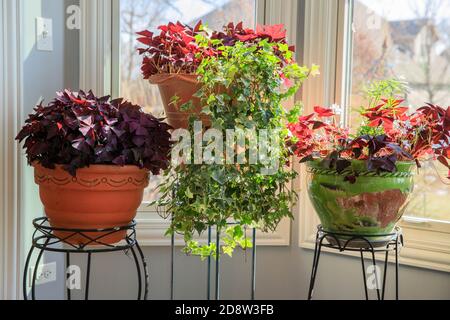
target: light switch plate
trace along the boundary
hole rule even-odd
[[[36,17],[36,42],[37,50],[44,51],[53,51],[53,38],[52,21],[53,20],[40,17]]]

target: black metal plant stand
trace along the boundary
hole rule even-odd
[[[325,247],[343,252],[348,251],[360,252],[363,276],[365,295],[366,300],[369,300],[368,289],[366,279],[366,272],[364,258],[364,252],[370,252],[373,265],[376,268],[376,262],[375,253],[382,252],[385,254],[382,288],[376,287],[377,295],[377,300],[384,300],[385,296],[386,282],[386,278],[389,252],[393,251],[395,255],[395,296],[397,301],[399,298],[399,268],[398,257],[399,251],[403,245],[403,237],[401,228],[397,227],[393,233],[380,235],[368,235],[360,234],[360,235],[330,232],[324,230],[319,224],[316,238],[314,255],[308,296],[308,300],[312,299],[322,247]],[[389,239],[384,245],[375,247],[370,240],[378,237]],[[377,272],[374,273],[376,284],[378,285]],[[325,239],[327,242],[323,243]]]
[[[35,291],[38,266],[45,251],[65,253],[66,268],[70,267],[70,253],[80,253],[87,254],[87,266],[84,297],[85,295],[85,300],[89,300],[89,292],[92,254],[98,253],[122,251],[126,254],[131,253],[136,266],[138,285],[138,289],[137,300],[146,300],[148,296],[149,278],[148,268],[145,258],[136,238],[136,222],[134,221],[128,225],[104,229],[78,229],[56,228],[50,226],[46,217],[34,219],[33,224],[35,229],[32,239],[32,245],[28,254],[25,265],[23,279],[23,292],[24,300],[28,300],[27,289],[27,281],[29,266],[34,250],[39,250],[31,280],[31,299],[36,301],[36,295]],[[126,232],[125,240],[113,245],[103,242],[106,237],[119,233],[120,232]],[[68,242],[74,237],[83,239],[84,244],[75,245]],[[67,286],[67,299],[71,301],[71,290]]]
[[[220,232],[216,232],[216,237],[215,241],[216,245],[215,273],[215,300],[220,300],[220,282],[221,278],[220,273]],[[256,282],[256,228],[252,228],[252,244],[253,242],[252,251],[251,280],[251,290],[250,294],[251,300],[255,300]],[[171,300],[174,300],[174,274],[175,252],[175,235],[172,235],[171,240]],[[211,300],[211,284],[212,286],[211,278],[212,258],[210,255],[207,259],[207,274],[206,297],[207,300]],[[208,245],[212,243],[212,228],[211,225],[208,229]]]

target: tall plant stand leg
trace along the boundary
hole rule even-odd
[[[221,266],[220,251],[221,233],[216,231],[215,241],[216,247],[215,255],[214,286],[214,300],[220,300],[221,292]],[[256,229],[253,227],[252,234],[252,240],[253,244],[252,248],[251,273],[251,278],[250,299],[254,301],[256,290],[256,265],[257,261],[256,252]],[[207,256],[206,293],[206,300],[212,300],[212,287],[213,281],[210,279],[213,275],[212,271],[213,265],[213,255]],[[171,300],[174,296],[174,264],[175,266],[174,257],[175,248],[174,239],[172,235],[171,246]],[[208,229],[207,241],[209,246],[213,242],[211,225]]]
[[[174,268],[175,250],[175,236],[173,233],[171,236],[171,262],[170,271],[171,269],[170,284],[171,287],[170,292],[170,299],[173,300],[174,300]]]
[[[206,294],[208,302],[210,299],[211,301],[211,255],[209,255],[207,259],[207,292]],[[211,243],[211,226],[209,226],[208,229],[208,245],[212,244]]]
[[[251,289],[251,300],[255,300],[256,284],[256,228],[253,228],[252,233],[252,241],[253,245],[252,250],[252,267],[251,282],[252,280]]]

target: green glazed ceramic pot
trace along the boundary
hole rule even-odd
[[[401,217],[407,205],[409,196],[413,189],[413,162],[398,162],[396,173],[383,172],[379,173],[368,171],[366,161],[353,160],[350,167],[341,173],[325,168],[319,160],[308,162],[308,170],[310,174],[308,188],[309,196],[325,231],[355,235],[369,235],[370,242],[377,243],[383,246],[389,239],[385,235],[393,232],[397,222]],[[355,184],[344,180],[345,177],[353,174],[358,173]],[[339,237],[346,239],[350,237]]]

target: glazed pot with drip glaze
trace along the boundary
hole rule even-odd
[[[308,190],[309,197],[325,231],[338,233],[337,239],[343,244],[348,240],[359,235],[367,235],[371,245],[375,247],[386,245],[392,238],[389,234],[393,232],[396,225],[404,213],[407,206],[409,197],[413,190],[413,162],[398,162],[396,172],[375,172],[367,170],[365,161],[352,160],[351,167],[341,172],[324,167],[320,161],[311,161],[307,163],[309,175]],[[355,241],[348,243],[349,247],[370,246],[364,241]],[[353,184],[345,178],[350,175],[355,175],[356,179]],[[336,239],[326,238],[330,241],[335,243]]]

